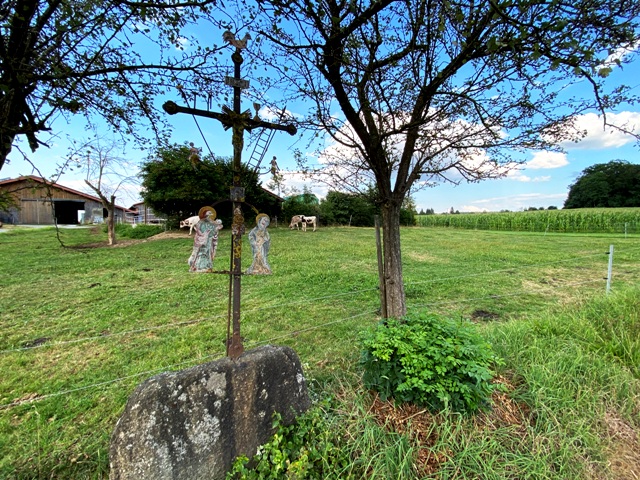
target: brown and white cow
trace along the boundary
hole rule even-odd
[[[302,221],[302,216],[298,215],[294,215],[296,216],[293,216],[290,223],[289,228],[292,229],[295,227],[297,229],[299,229],[299,225]]]

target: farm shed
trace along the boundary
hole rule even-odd
[[[107,216],[107,212],[99,198],[58,184],[50,184],[40,177],[32,176],[24,176],[20,178],[0,180],[0,191],[11,194],[15,201],[16,206],[0,212],[0,222],[21,225],[54,225],[54,215],[58,224],[102,223]],[[123,207],[116,206],[115,221],[119,223],[128,221],[133,212]]]
[[[156,216],[155,212],[143,202],[139,202],[135,204],[130,206],[129,208],[133,213],[132,222],[138,224],[138,223],[147,224],[159,224],[165,222],[166,220],[164,217]]]

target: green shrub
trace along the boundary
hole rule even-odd
[[[138,224],[134,226],[127,224],[118,223],[115,226],[116,237],[121,237],[135,239],[145,239],[163,232],[163,227],[158,225],[152,225]],[[107,232],[107,226],[103,224],[103,231]]]
[[[122,225],[123,227],[127,227],[120,236],[136,239],[141,239],[148,238],[163,232],[163,226],[159,225],[153,225],[137,224],[135,227],[127,225]]]
[[[227,475],[227,480],[280,479],[334,479],[345,478],[335,473],[346,470],[351,462],[348,451],[339,447],[340,440],[338,435],[330,426],[325,417],[325,413],[321,407],[314,407],[298,418],[295,425],[283,426],[279,414],[274,414],[274,427],[276,431],[270,441],[259,448],[251,463],[246,456],[241,456],[236,459],[232,469]]]
[[[364,370],[363,379],[365,386],[378,392],[383,399],[392,398],[401,402],[409,402],[435,410],[448,408],[460,412],[472,412],[487,406],[492,393],[498,386],[491,382],[493,375],[491,365],[501,363],[489,344],[480,337],[472,323],[468,321],[439,317],[435,315],[419,314],[400,321],[391,319],[365,332],[363,343],[365,349],[360,360]]]

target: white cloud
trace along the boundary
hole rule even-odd
[[[419,162],[421,154],[442,150],[453,145],[464,148],[446,150],[430,161],[432,166],[442,172],[437,176],[424,176],[418,182],[418,186],[447,181],[457,183],[466,181],[472,178],[497,178],[506,177],[517,164],[497,164],[484,148],[473,146],[476,144],[491,143],[492,138],[484,125],[471,123],[461,119],[452,120],[440,119],[432,122],[417,142],[413,162]],[[363,145],[351,125],[345,122],[341,124],[335,135],[339,141],[330,138],[326,140],[324,148],[318,156],[317,161],[333,170],[337,176],[352,178],[357,184],[373,178],[362,173],[362,163],[361,152],[357,149]],[[407,115],[399,114],[394,116],[380,116],[376,119],[381,125],[380,130],[398,130],[398,125],[408,122]],[[406,138],[404,134],[395,134],[388,138],[385,146],[391,154],[400,157],[404,148]],[[495,126],[494,133],[503,138],[507,136],[505,132]],[[541,179],[526,179],[525,181],[540,181]],[[355,178],[356,174],[362,176],[362,180]]]
[[[640,47],[640,41],[625,47],[620,47],[614,52],[606,58],[604,62],[604,66],[609,67],[614,67],[618,65],[618,62],[622,62],[625,58]]]
[[[459,211],[467,213],[479,213],[486,212],[489,211],[485,208],[481,208],[476,206],[470,205],[463,205]]]
[[[560,144],[567,149],[586,149],[595,150],[611,148],[618,148],[633,142],[636,140],[633,136],[619,129],[625,130],[636,134],[640,134],[640,112],[623,111],[617,114],[613,113],[607,114],[607,122],[617,127],[604,126],[604,121],[602,116],[592,113],[581,115],[576,117],[574,126],[579,131],[584,132],[584,137],[576,142],[567,141]]]
[[[176,50],[183,51],[189,46],[190,42],[187,38],[183,37],[178,37],[176,40]]]
[[[565,153],[544,151],[533,152],[533,159],[526,163],[526,168],[531,169],[553,169],[562,167],[568,164],[567,156]]]
[[[285,108],[284,115],[284,120],[281,116],[283,112],[280,110],[275,110],[271,108],[266,106],[261,106],[259,105],[258,116],[261,120],[266,121],[280,123],[284,121],[286,124],[288,118],[302,118],[302,115],[293,112]],[[254,104],[254,107],[258,104]]]
[[[549,176],[545,176],[531,177],[522,173],[523,172],[515,170],[507,174],[507,179],[520,182],[527,183],[548,182],[552,178]]]

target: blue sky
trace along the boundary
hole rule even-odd
[[[504,178],[471,184],[450,185],[444,184],[413,193],[418,209],[433,208],[437,214],[452,209],[462,212],[474,212],[508,210],[517,211],[532,207],[562,207],[570,186],[584,169],[592,165],[618,159],[640,164],[640,150],[633,137],[611,130],[603,129],[601,117],[593,113],[578,117],[578,124],[589,133],[581,142],[564,145],[566,152],[527,152],[526,161],[519,169],[512,171]],[[91,136],[80,117],[74,117],[69,124],[60,117],[52,126],[53,137],[41,136],[51,147],[41,147],[35,154],[30,152],[23,141],[18,143],[9,157],[10,162],[0,171],[0,179],[32,174],[50,177],[55,172],[56,166],[67,158],[69,138],[87,139]],[[193,142],[207,154],[207,142],[216,156],[232,156],[231,131],[225,131],[217,120],[198,118],[201,134],[192,116],[183,114],[167,117],[173,129],[172,140],[176,143]],[[265,170],[271,158],[276,155],[278,164],[285,177],[285,187],[300,190],[306,185],[321,198],[326,194],[327,188],[303,178],[296,170],[293,148],[304,149],[305,143],[283,132],[277,132],[262,165]],[[615,69],[609,77],[612,82],[634,85],[634,93],[640,95],[640,60]],[[629,107],[608,113],[608,120],[640,133],[640,106]],[[68,171],[60,177],[59,183],[91,194],[79,172]],[[117,204],[127,207],[140,200],[135,187],[126,187],[117,191]],[[125,156],[134,164],[140,163],[148,154],[130,147]],[[156,100],[158,108],[167,100],[173,100],[180,104],[184,103],[177,95]],[[247,161],[253,147],[246,136],[243,160]],[[296,111],[296,105],[286,105],[292,114],[303,114],[303,110]],[[28,162],[23,160],[18,148],[27,155],[38,171]],[[242,108],[251,109],[251,101],[245,100]],[[264,186],[269,182],[269,173],[262,176]]]

